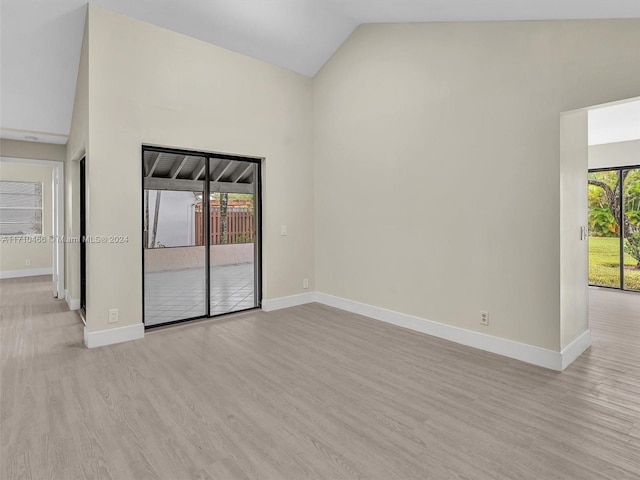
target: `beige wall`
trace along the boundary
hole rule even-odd
[[[560,321],[561,349],[568,346],[589,328],[588,317],[589,291],[588,286],[588,243],[586,234],[588,209],[587,199],[588,147],[588,122],[586,109],[561,115],[560,136],[560,205],[561,209],[560,222]]]
[[[640,140],[627,141],[589,146],[589,168],[603,168],[623,166],[636,166],[640,165]]]
[[[22,158],[42,160],[64,161],[66,158],[66,145],[62,145],[12,140],[4,139],[0,139],[0,155],[6,157]]]
[[[79,238],[80,231],[79,226],[79,189],[80,181],[79,162],[88,151],[89,105],[89,87],[88,83],[89,65],[88,17],[86,18],[76,88],[70,133],[66,151],[65,174],[65,236],[73,238]],[[78,243],[65,243],[65,287],[68,297],[79,304],[80,298],[80,249]]]
[[[6,274],[6,272],[48,269],[52,269],[52,243],[49,238],[52,234],[52,175],[53,167],[29,165],[23,165],[16,163],[2,163],[0,165],[0,180],[9,181],[39,182],[43,184],[43,232],[46,242],[40,243],[26,243],[0,243],[0,272]],[[28,259],[31,263],[30,267],[24,263]]]
[[[218,47],[96,7],[89,4],[89,96],[88,139],[90,150],[87,159],[88,185],[88,235],[127,235],[130,243],[113,245],[88,245],[87,314],[88,330],[93,331],[139,323],[142,319],[141,223],[141,144],[150,144],[261,157],[265,157],[263,202],[264,298],[273,298],[302,293],[302,278],[313,278],[313,262],[312,95],[311,79]],[[120,323],[107,325],[108,309],[119,308]],[[279,236],[282,224],[288,225],[289,236]]]
[[[560,112],[640,95],[640,50],[628,46],[640,43],[640,20],[601,21],[557,21],[368,25],[359,27],[314,79],[314,119],[316,290],[341,297],[496,336],[558,351],[561,347],[560,316]],[[481,309],[490,311],[490,326],[482,327],[478,321]]]

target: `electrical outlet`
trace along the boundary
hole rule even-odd
[[[25,265],[27,266],[31,266],[31,261],[30,259],[26,259],[25,261]]]
[[[309,287],[309,280],[307,279],[303,279],[303,287],[304,289],[308,289]]]
[[[481,311],[480,314],[480,322],[481,324],[486,326],[489,325],[489,313],[485,311]]]
[[[288,235],[288,230],[286,225],[282,225],[281,228],[281,235],[284,236]]]
[[[119,313],[118,309],[110,309],[109,312],[108,323],[117,323],[119,319]]]

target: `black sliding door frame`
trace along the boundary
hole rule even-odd
[[[626,210],[625,207],[624,181],[622,172],[636,169],[640,169],[640,165],[633,165],[631,166],[610,167],[589,169],[587,173],[617,172],[617,180],[620,193],[619,217],[617,220],[620,226],[619,239],[619,259],[620,283],[618,287],[613,286],[593,284],[589,283],[589,286],[633,292],[638,292],[638,290],[630,289],[625,288],[625,276],[624,259],[625,255],[624,248],[625,236],[624,227]]]
[[[205,167],[205,182],[202,203],[202,207],[204,219],[203,231],[205,251],[205,271],[206,293],[205,297],[206,307],[206,316],[211,318],[211,311],[210,307],[211,299],[211,270],[210,266],[211,258],[210,246],[211,248],[210,221],[210,170],[209,166],[210,162],[210,158],[206,156],[204,157]]]
[[[201,319],[217,317],[261,308],[262,290],[262,173],[261,169],[263,158],[206,152],[148,145],[143,145],[141,151],[141,172],[142,182],[141,187],[142,209],[141,221],[142,229],[142,313],[143,323],[145,323],[145,238],[145,179],[144,156],[145,152],[153,152],[202,157],[205,161],[203,196],[202,206],[204,221],[203,229],[205,253],[205,276],[206,304],[205,315],[182,319],[154,325],[145,325],[145,329],[149,329]],[[211,189],[210,180],[211,176],[210,165],[212,159],[239,161],[255,165],[254,183],[256,182],[254,207],[255,223],[254,256],[254,293],[255,301],[253,307],[215,315],[211,315],[211,229],[210,220],[211,212],[210,197]]]
[[[79,231],[80,237],[79,241],[80,245],[80,308],[84,316],[86,316],[86,275],[87,270],[86,253],[86,176],[86,157],[83,157],[79,163],[79,173],[80,177],[79,188],[79,197],[80,202],[79,209]]]

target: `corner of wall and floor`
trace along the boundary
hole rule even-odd
[[[498,337],[390,310],[319,292],[311,292],[303,294],[263,301],[263,310],[267,312],[313,303],[317,303],[360,315],[411,330],[457,343],[560,372],[564,370],[591,346],[591,332],[588,330],[579,335],[573,342],[560,351],[556,351]]]

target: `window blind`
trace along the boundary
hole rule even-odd
[[[16,235],[20,236],[29,235],[41,235],[43,231],[43,183],[32,182],[0,181],[0,235]]]

